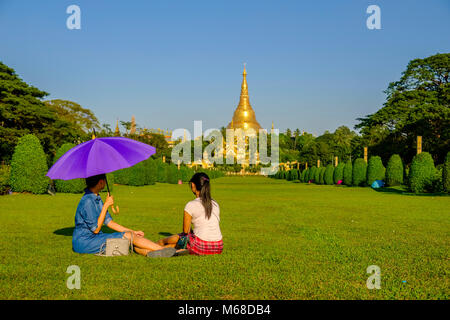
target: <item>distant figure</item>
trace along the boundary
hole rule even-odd
[[[189,182],[191,190],[197,198],[187,203],[184,209],[183,232],[158,241],[159,245],[178,249],[178,254],[187,253],[199,255],[221,254],[223,250],[223,245],[222,236],[219,224],[220,222],[220,209],[218,203],[211,198],[210,189],[210,178],[204,173],[200,172],[194,174]],[[191,223],[194,227],[192,232]]]

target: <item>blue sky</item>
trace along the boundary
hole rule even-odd
[[[244,61],[247,65],[250,101],[262,126],[269,129],[272,122],[281,130],[298,128],[318,135],[327,130],[333,131],[340,125],[354,126],[357,118],[379,110],[385,99],[384,91],[389,82],[397,80],[409,60],[450,51],[450,0],[417,1],[413,0],[381,1],[348,0],[344,1],[218,1],[169,1],[165,0],[127,1],[60,1],[0,0],[0,60],[14,69],[27,82],[49,93],[49,99],[65,99],[74,101],[93,110],[102,123],[114,125],[117,118],[129,121],[134,114],[139,126],[153,128],[186,128],[192,130],[194,120],[203,120],[203,129],[227,126],[238,103]],[[71,3],[81,7],[81,30],[67,30],[66,25],[66,9]],[[370,30],[366,28],[367,8],[371,3],[381,7],[381,30]]]

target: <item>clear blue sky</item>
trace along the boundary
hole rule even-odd
[[[318,135],[327,130],[333,131],[340,125],[354,126],[357,118],[374,112],[382,106],[385,98],[383,91],[391,81],[397,80],[411,59],[450,51],[450,0],[416,1],[412,0],[380,1],[349,0],[345,1],[224,1],[214,0],[168,1],[164,0],[128,1],[68,1],[62,0],[46,1],[0,0],[0,60],[14,69],[27,82],[51,94],[48,98],[72,100],[93,110],[101,122],[115,124],[116,118],[129,121],[134,114],[139,126],[153,128],[193,128],[193,120],[203,120],[203,129],[227,125],[238,103],[243,62],[247,63],[250,101],[262,126],[270,129],[272,120],[280,130],[299,128]],[[81,30],[67,30],[66,25],[66,9],[71,3],[81,7]],[[368,30],[366,26],[366,9],[371,3],[381,7],[381,30]]]

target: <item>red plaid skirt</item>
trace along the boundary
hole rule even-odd
[[[221,254],[223,250],[223,242],[222,240],[218,241],[205,241],[197,237],[192,233],[188,234],[189,240],[186,248],[189,250],[190,254],[197,255],[204,255]]]

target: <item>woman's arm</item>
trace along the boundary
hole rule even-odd
[[[93,232],[97,235],[100,231],[104,222],[108,208],[110,208],[108,207],[114,204],[114,202],[113,197],[108,193],[107,199],[106,200],[102,208],[102,210],[97,221],[97,227]]]
[[[183,232],[187,234],[188,233],[190,232],[191,228],[191,224],[192,216],[188,213],[185,211],[184,210],[183,227]]]
[[[126,228],[119,224],[113,221],[111,221],[107,224],[107,228],[108,227],[116,231],[121,232],[131,231],[133,232],[135,231],[127,228]]]

